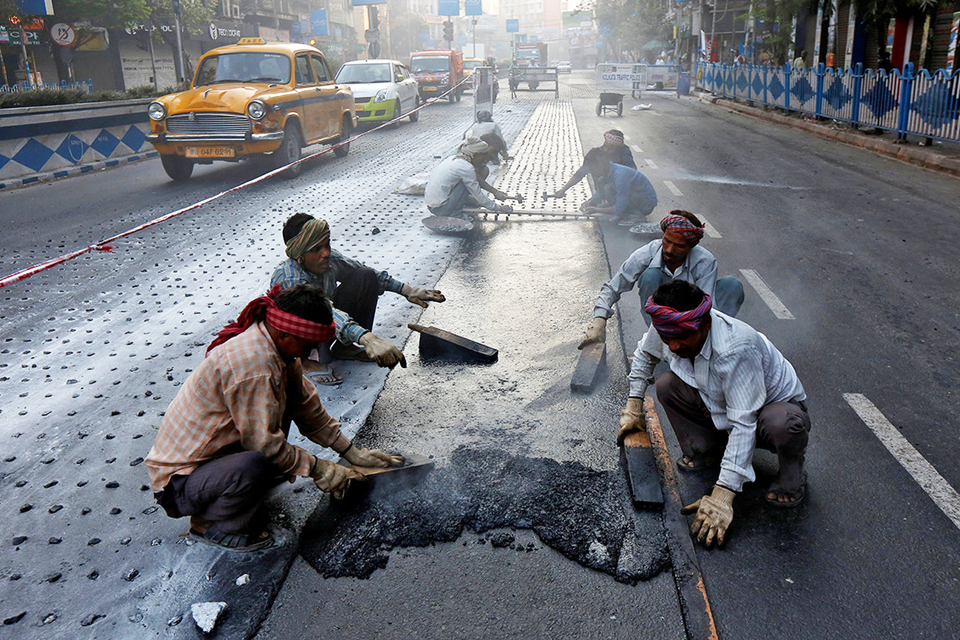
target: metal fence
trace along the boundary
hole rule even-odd
[[[900,137],[911,135],[960,143],[960,69],[952,71],[941,70],[931,73],[925,69],[915,72],[913,64],[908,62],[903,72],[895,70],[890,73],[863,68],[859,63],[852,69],[827,68],[822,63],[816,69],[792,69],[789,64],[782,67],[701,63],[696,72],[696,86],[719,95],[859,125],[895,131]]]

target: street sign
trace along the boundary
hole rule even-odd
[[[519,19],[506,19],[506,33],[519,33]]]
[[[464,14],[468,16],[475,15],[477,16],[482,15],[482,0],[464,0]]]
[[[318,36],[325,36],[330,34],[327,31],[327,9],[318,9],[310,12],[310,18],[313,22],[313,35]]]
[[[54,15],[53,0],[16,0],[16,4],[20,7],[22,14],[30,16]]]
[[[57,44],[61,46],[68,47],[72,46],[76,40],[76,32],[70,25],[63,23],[55,23],[50,31],[51,39]]]
[[[443,16],[458,16],[460,11],[459,0],[438,0],[438,15]]]
[[[380,33],[378,29],[367,29],[364,33],[364,37],[366,42],[371,43],[379,42],[380,38]]]

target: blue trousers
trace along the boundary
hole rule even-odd
[[[734,277],[728,276],[717,279],[713,304],[713,308],[732,317],[736,316],[744,300],[744,291],[742,283]],[[642,273],[638,282],[638,290],[641,300],[641,311],[646,302],[653,294],[660,285],[670,280],[660,269],[652,269],[648,268]],[[648,328],[650,325],[650,316],[644,311],[643,316]]]
[[[462,217],[461,212],[472,200],[465,185],[461,180],[452,190],[446,202],[442,205],[438,207],[427,207],[435,216],[450,217]]]

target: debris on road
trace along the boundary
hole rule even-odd
[[[205,602],[201,603],[194,603],[191,607],[191,613],[198,628],[205,634],[209,634],[213,631],[227,607],[227,602]]]

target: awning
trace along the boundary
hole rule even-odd
[[[666,49],[671,48],[674,46],[671,42],[656,40],[652,40],[643,46],[641,50],[660,49]]]

